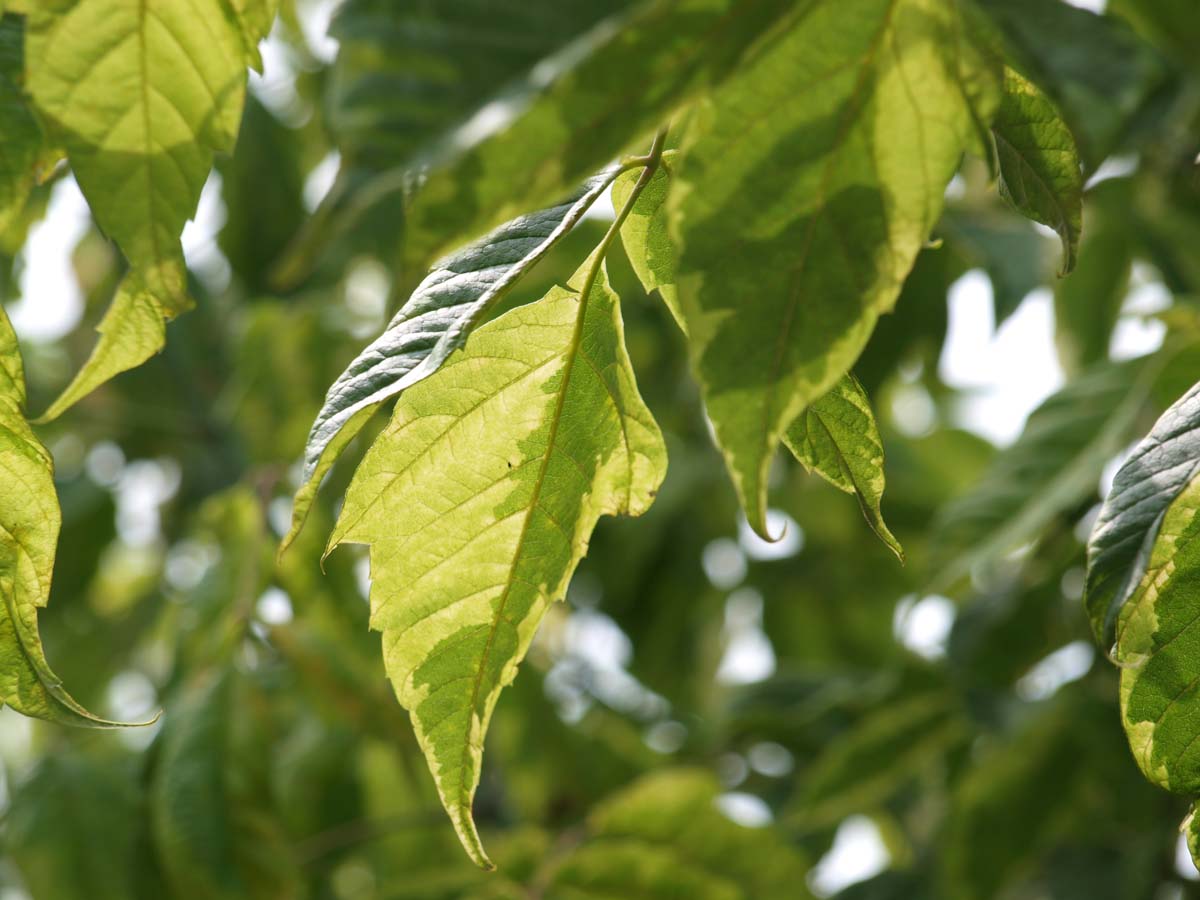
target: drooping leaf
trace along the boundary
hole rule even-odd
[[[49,595],[61,518],[53,477],[53,460],[24,417],[25,390],[23,368],[17,340],[6,315],[0,307],[0,596],[4,597],[0,617],[0,700],[23,714],[83,727],[114,727],[123,724],[98,718],[79,705],[66,691],[46,661],[37,629],[37,608],[45,606]]]
[[[1018,441],[999,454],[976,487],[940,511],[934,527],[935,566],[934,589],[946,590],[968,574],[974,566],[990,564],[1035,538],[1054,517],[1096,492],[1103,467],[1131,438],[1138,415],[1145,408],[1154,379],[1166,359],[1161,354],[1119,364],[1103,362],[1084,372],[1032,412]]]
[[[248,900],[256,898],[295,896],[297,871],[277,826],[260,804],[247,801],[247,772],[238,757],[235,722],[228,710],[239,700],[234,672],[202,671],[174,698],[164,719],[160,750],[150,785],[149,812],[152,838],[167,881],[176,896],[194,897],[198,900]]]
[[[480,136],[477,131],[458,135],[448,160],[432,167],[407,210],[405,257],[417,266],[527,209],[543,205],[626,151],[635,151],[684,104],[728,75],[762,36],[795,7],[784,0],[653,0],[640,5],[620,23],[603,22],[559,57],[535,71],[503,98],[507,114]]]
[[[647,776],[598,807],[587,820],[588,839],[561,862],[552,875],[548,896],[564,900],[588,897],[638,897],[655,900],[684,897],[700,900],[798,900],[811,896],[804,885],[807,867],[802,856],[772,827],[752,829],[726,818],[717,805],[720,788],[715,778],[701,770],[670,769]]]
[[[839,489],[856,497],[867,521],[878,536],[903,561],[903,549],[885,524],[881,510],[881,502],[885,484],[882,440],[866,393],[853,374],[848,373],[826,394],[802,412],[789,427],[783,438],[785,444],[808,471],[815,473]]]
[[[633,207],[621,230],[621,238],[630,264],[647,293],[657,291],[678,323],[683,327],[683,319],[678,307],[677,274],[677,251],[669,237],[666,201],[672,178],[672,170],[678,155],[677,151],[667,151],[651,179],[636,199]],[[632,195],[641,173],[635,169],[630,169],[619,176],[613,183],[612,196],[614,207],[620,210]]]
[[[216,152],[232,150],[241,116],[246,77],[244,41],[223,0],[149,0],[135,5],[118,0],[51,0],[33,7],[27,23],[26,50],[29,91],[53,139],[65,146],[72,170],[101,228],[115,240],[137,275],[128,295],[149,295],[164,321],[188,309],[191,303],[179,274],[183,263],[180,237],[184,224],[193,214]],[[116,320],[106,323],[107,346],[81,376],[76,388],[99,383],[102,375],[132,367],[145,358],[148,337],[144,324],[148,303],[139,306],[139,326]],[[126,302],[118,320],[126,320],[134,304]],[[133,335],[132,345],[117,339],[118,335]]]
[[[589,180],[582,189],[560,204],[513,220],[473,244],[440,261],[422,281],[379,338],[366,347],[333,384],[307,438],[301,483],[294,501],[291,526],[280,547],[285,550],[299,532],[324,475],[381,403],[433,374],[504,295],[580,220],[597,197],[610,185],[617,172],[610,171]]]
[[[1075,267],[1082,225],[1083,175],[1073,136],[1052,104],[1036,86],[1011,69],[1005,69],[1004,90],[992,125],[1000,171],[999,192],[1018,212],[1057,231],[1063,243],[1063,261],[1060,274],[1069,274]]]
[[[4,146],[0,158],[0,232],[6,229],[22,210],[28,193],[34,184],[38,160],[43,148],[43,137],[41,129],[29,106],[21,86],[24,79],[23,41],[24,37],[23,19],[6,15],[0,21],[0,133],[3,137]]]
[[[371,625],[383,633],[385,664],[400,702],[409,710],[444,804],[470,856],[483,866],[488,864],[472,820],[471,804],[479,779],[483,737],[502,686],[511,681],[549,604],[560,598],[601,514],[639,514],[650,506],[665,469],[665,450],[659,430],[639,397],[624,345],[618,306],[602,272],[581,301],[586,282],[572,290],[555,289],[542,301],[516,309],[480,329],[434,375],[402,394],[393,417],[356,472],[328,547],[352,541],[371,545]]]
[[[1022,74],[1036,83],[1056,103],[1076,140],[1089,173],[1118,148],[1135,119],[1165,79],[1168,71],[1162,59],[1121,21],[1078,8],[1069,3],[1038,0],[977,0],[1004,36],[1011,62]],[[1061,40],[1069,33],[1071,41]]]
[[[15,790],[6,824],[6,853],[18,866],[25,885],[33,896],[65,900],[128,900],[138,894],[135,888],[139,865],[138,843],[143,836],[140,817],[140,793],[133,760],[108,755],[93,757],[62,746],[41,759],[35,771]]]
[[[1112,644],[1116,622],[1132,592],[1146,593],[1143,583],[1149,553],[1162,552],[1155,544],[1155,537],[1168,509],[1193,481],[1200,468],[1200,385],[1196,385],[1164,412],[1147,437],[1140,442],[1118,471],[1088,540],[1088,559],[1085,604],[1096,638],[1106,651]]]
[[[837,738],[807,771],[799,794],[790,805],[790,813],[796,823],[809,828],[834,825],[853,813],[869,813],[925,770],[941,761],[947,752],[967,738],[966,722],[947,696],[937,694],[924,694],[889,703]]]
[[[1068,373],[1074,374],[1081,369],[1107,357],[1111,340],[1129,285],[1136,240],[1137,225],[1130,221],[1130,210],[1133,206],[1134,184],[1130,179],[1108,179],[1087,192],[1087,232],[1083,239],[1076,271],[1057,285],[1055,296],[1055,338],[1060,359]]]
[[[88,359],[70,383],[39,418],[39,422],[51,421],[115,375],[136,367],[153,356],[165,345],[165,324],[177,312],[169,305],[164,305],[154,291],[148,288],[138,271],[132,269],[121,281],[111,304],[97,328],[99,338]],[[185,288],[186,276],[181,267],[173,264],[161,272],[163,279],[169,278],[182,294]]]
[[[967,85],[992,86],[992,67],[963,42],[957,4],[943,0],[824,0],[800,6],[793,26],[696,109],[684,140],[677,184],[671,193],[672,225],[680,246],[680,301],[709,416],[751,525],[765,535],[766,474],[784,431],[806,406],[827,392],[848,369],[864,345],[878,316],[889,310],[941,210],[944,188],[975,138],[976,104],[966,98]]]

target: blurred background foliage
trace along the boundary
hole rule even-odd
[[[1116,708],[1116,671],[1093,651],[1082,609],[1083,539],[1119,455],[1200,372],[1200,13],[1192,0],[1111,0],[1103,17],[1054,0],[983,0],[1024,71],[1052,97],[1077,136],[1090,178],[1078,271],[1059,281],[1056,239],[1004,207],[982,161],[965,160],[932,243],[855,369],[876,407],[887,449],[886,518],[908,552],[903,566],[867,531],[855,502],[781,456],[773,476],[773,526],[787,525],[782,541],[765,545],[747,530],[709,435],[676,326],[616,253],[610,262],[640,385],[669,442],[670,472],[656,505],[641,521],[602,520],[565,603],[556,605],[494,719],[476,814],[501,871],[488,876],[468,862],[443,815],[405,715],[392,698],[366,617],[366,561],[348,549],[316,562],[354,461],[338,465],[296,549],[275,563],[305,436],[328,385],[401,301],[413,275],[394,268],[401,224],[396,198],[360,189],[477,111],[513,80],[618,12],[623,3],[344,0],[324,35],[331,4],[285,1],[247,104],[236,153],[217,162],[188,251],[197,310],[173,323],[165,352],[99,390],[41,433],[54,453],[65,521],[51,602],[40,621],[50,661],[85,707],[121,719],[166,710],[158,726],[118,733],[76,732],[0,711],[0,897],[57,900],[156,898],[795,898],[805,893],[853,900],[1027,898],[1167,900],[1200,894],[1177,831],[1186,804],[1147,785],[1129,757]],[[1067,384],[1031,417],[1022,436],[1002,449],[980,436],[978,396],[944,376],[954,294],[963,308],[1000,326],[1026,303],[1052,304],[1056,353]],[[44,409],[88,354],[94,326],[119,276],[116,254],[92,225],[68,249],[84,309],[61,334],[24,340],[33,410]],[[69,181],[46,182],[0,240],[0,294],[19,325],[43,299],[20,295],[32,267],[33,231]],[[531,301],[568,276],[604,232],[604,215],[586,220],[514,293],[512,304]],[[329,232],[343,203],[366,205],[349,230]],[[1134,354],[1113,338],[1122,328],[1151,338]]]

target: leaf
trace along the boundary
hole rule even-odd
[[[850,814],[871,812],[920,774],[943,759],[948,752],[968,737],[966,723],[947,697],[937,694],[925,694],[890,702],[833,741],[807,770],[800,792],[789,808],[794,822],[810,829],[836,825]]]
[[[632,268],[647,293],[657,291],[682,329],[684,325],[678,303],[677,276],[677,251],[669,237],[666,203],[678,152],[668,151],[663,154],[661,164],[636,199],[628,217],[621,227],[621,239]],[[640,176],[639,170],[630,169],[617,177],[612,186],[612,199],[615,209],[622,209],[632,195]]]
[[[224,0],[228,5],[241,34],[245,63],[261,74],[263,70],[263,62],[258,46],[260,41],[265,38],[270,31],[279,7],[279,0]]]
[[[236,731],[240,723],[230,713],[243,698],[239,696],[236,672],[223,669],[199,671],[170,704],[159,741],[159,753],[150,784],[149,817],[153,841],[166,878],[175,896],[209,900],[259,897],[268,898],[297,896],[296,863],[262,797],[248,795],[248,768],[239,756]],[[266,748],[256,747],[259,757]]]
[[[129,271],[119,284],[112,303],[97,327],[100,336],[87,361],[69,384],[37,421],[46,422],[54,420],[77,402],[117,374],[136,367],[156,354],[165,344],[165,323],[176,314],[169,305],[163,304],[137,271]],[[182,293],[187,279],[182,268],[172,266],[174,272],[170,277]]]
[[[0,616],[0,701],[24,714],[61,723],[94,728],[117,727],[127,724],[100,719],[81,707],[66,691],[46,661],[37,628],[37,608],[47,605],[61,517],[53,479],[53,461],[23,416],[25,390],[23,368],[17,341],[6,314],[0,309],[0,475],[0,590],[4,603]]]
[[[359,465],[328,547],[359,541],[372,547],[371,625],[383,633],[385,664],[401,704],[409,710],[443,802],[468,853],[479,865],[489,865],[472,821],[471,804],[479,779],[483,737],[501,688],[511,681],[549,604],[562,596],[600,514],[639,514],[649,507],[665,471],[665,448],[658,428],[639,396],[624,345],[619,309],[602,270],[581,304],[578,290],[555,289],[538,303],[517,308],[478,330],[435,375],[402,394],[391,422]]]
[[[1199,464],[1194,456],[1176,466],[1192,475],[1147,536],[1139,581],[1119,611],[1111,657],[1121,666],[1121,700],[1123,721],[1135,760],[1148,780],[1174,792],[1193,795],[1200,790],[1200,730],[1197,725],[1200,641],[1194,626],[1200,615],[1196,585],[1200,570],[1200,521],[1195,517],[1200,504],[1200,481],[1194,477]],[[1142,503],[1151,511],[1160,502],[1161,486],[1142,492]],[[1124,496],[1129,497],[1127,481]]]
[[[1166,79],[1168,70],[1162,59],[1119,20],[1080,9],[1067,3],[1038,0],[977,0],[977,4],[995,23],[1002,34],[1013,66],[1042,89],[1058,107],[1075,138],[1089,173],[1117,149],[1136,118]],[[1070,43],[1062,41],[1062,35],[1072,35]]]
[[[222,0],[147,0],[133,5],[122,0],[51,0],[32,9],[27,24],[26,47],[29,91],[54,140],[64,144],[72,170],[101,228],[116,241],[136,274],[136,290],[130,284],[128,294],[152,296],[165,321],[191,306],[181,275],[183,264],[180,236],[185,223],[193,214],[216,152],[233,148],[241,113],[246,77],[243,40]],[[110,336],[97,364],[80,374],[78,389],[144,360],[147,345],[145,328],[110,320],[105,335],[135,335],[132,346]]]
[[[4,16],[0,23],[0,132],[3,136],[3,147],[0,151],[0,232],[6,230],[24,208],[26,198],[34,184],[37,165],[43,149],[42,131],[21,88],[24,76],[23,38],[24,32],[23,21],[15,16]]]
[[[942,0],[822,0],[800,6],[792,27],[698,107],[684,136],[678,182],[671,193],[672,229],[680,247],[680,300],[691,347],[692,365],[702,386],[707,410],[750,524],[765,538],[767,470],[785,430],[806,406],[825,394],[850,367],[868,339],[877,317],[891,308],[941,209],[944,189],[976,134],[974,105],[964,96],[965,84],[991,85],[989,68],[958,37],[962,25],[955,3]]]
[[[5,827],[6,854],[17,864],[25,887],[33,896],[65,900],[126,900],[137,895],[135,877],[143,860],[138,853],[142,833],[141,794],[130,759],[107,756],[92,757],[66,747],[59,747],[44,754],[31,775],[22,781],[13,796]]]
[[[448,139],[449,153],[439,153],[407,210],[405,257],[415,267],[525,210],[546,203],[650,135],[691,99],[722,81],[794,5],[788,0],[653,0],[639,5],[624,22],[604,22],[500,98],[504,113],[491,128],[466,129]]]
[[[1112,645],[1117,618],[1132,593],[1140,591],[1147,564],[1145,554],[1150,552],[1164,515],[1200,471],[1200,383],[1169,407],[1118,470],[1088,540],[1085,603],[1095,636],[1105,650]]]
[[[1037,87],[1010,68],[1005,68],[1004,90],[992,125],[1000,171],[999,189],[1002,196],[1020,213],[1055,230],[1063,242],[1063,260],[1060,275],[1068,275],[1075,268],[1082,225],[1083,175],[1073,136],[1052,104]]]
[[[283,553],[299,533],[325,473],[333,466],[341,452],[383,402],[433,374],[504,295],[581,219],[586,211],[617,174],[611,170],[588,181],[583,188],[558,205],[513,220],[473,244],[440,261],[422,281],[379,338],[364,349],[331,386],[307,439],[301,483],[295,497],[290,530],[280,546]]]
[[[809,472],[815,473],[840,490],[856,496],[867,522],[880,539],[903,561],[903,550],[884,522],[880,506],[885,483],[883,446],[868,397],[853,374],[847,373],[831,390],[800,414],[784,435],[784,443]]]
[[[1041,404],[1029,418],[1017,442],[999,453],[980,482],[970,492],[947,505],[934,521],[935,573],[931,590],[948,590],[977,566],[995,563],[1008,553],[1035,539],[1055,517],[1095,493],[1103,467],[1130,439],[1139,414],[1147,404],[1154,379],[1166,360],[1161,354],[1120,364],[1104,362],[1089,369]]]
[[[691,769],[668,769],[645,777],[595,809],[586,822],[590,837],[562,861],[551,878],[549,896],[563,900],[588,897],[635,897],[662,900],[685,897],[703,900],[796,900],[811,896],[805,887],[806,862],[784,836],[772,827],[748,828],[725,817],[717,805],[720,786],[710,773]]]

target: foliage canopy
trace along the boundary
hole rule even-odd
[[[1101,15],[1058,0],[531,0],[519,2],[341,0],[323,35],[322,4],[303,0],[0,0],[0,516],[0,757],[5,771],[0,882],[40,900],[87,898],[797,898],[1147,898],[1194,893],[1175,849],[1200,847],[1200,583],[1200,72],[1200,13],[1186,0],[1111,0]],[[978,435],[978,398],[948,368],[957,317],[986,315],[997,326],[1052,307],[1059,384],[1044,384],[1019,436],[998,446]],[[64,211],[82,195],[67,287],[83,302],[73,321],[44,333],[46,242],[64,241]],[[889,863],[851,885],[837,872],[838,848],[855,827],[872,833]],[[922,643],[914,622],[931,615],[944,625]]]

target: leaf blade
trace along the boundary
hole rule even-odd
[[[480,329],[437,374],[401,395],[392,422],[369,451],[355,475],[328,548],[350,541],[370,544],[373,573],[371,624],[384,635],[386,667],[400,703],[408,708],[443,802],[468,854],[481,866],[489,866],[471,816],[471,802],[478,783],[483,737],[501,689],[512,678],[548,605],[562,594],[601,514],[639,514],[650,506],[666,465],[661,433],[639,397],[624,347],[618,306],[601,273],[582,313],[577,293],[557,288],[538,303],[516,309]],[[396,510],[408,510],[397,527]]]
[[[383,402],[433,374],[507,291],[567,234],[618,174],[615,169],[590,179],[581,189],[564,202],[505,224],[480,240],[440,261],[419,285],[382,334],[357,356],[332,386],[307,438],[301,484],[295,496],[290,530],[281,543],[282,554],[300,532],[323,475],[333,466],[338,456]]]
[[[866,520],[878,537],[903,561],[903,549],[884,521],[880,505],[885,485],[883,444],[867,395],[853,374],[848,373],[826,394],[801,413],[784,434],[783,442],[809,472],[816,474],[840,490],[856,497]]]

